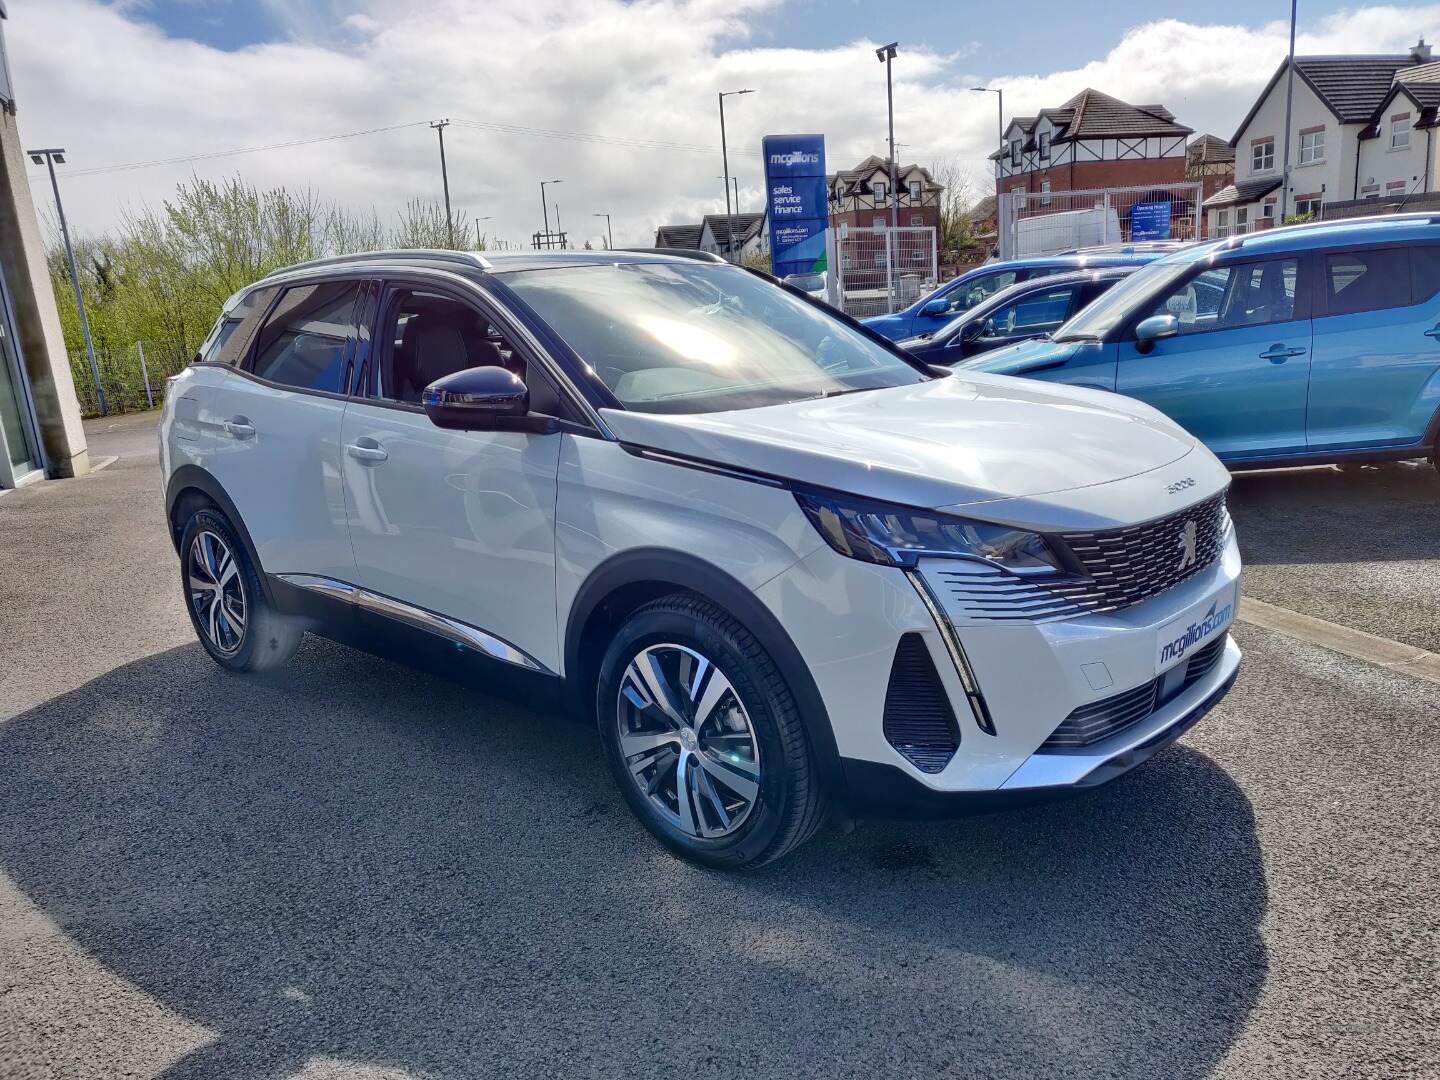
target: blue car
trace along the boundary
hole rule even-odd
[[[1120,266],[1138,267],[1153,261],[1178,248],[1178,244],[1137,244],[1106,247],[985,264],[958,276],[899,312],[862,319],[864,325],[892,341],[934,332],[958,315],[1009,286],[1039,277],[1078,270]]]
[[[1049,334],[1124,278],[1135,272],[1135,267],[1114,267],[1102,269],[1060,273],[1009,286],[950,321],[934,332],[902,340],[896,344],[919,359],[931,364],[951,366],[987,351]]]
[[[1104,388],[1140,399],[1167,414],[1198,437],[1227,464],[1250,467],[1393,460],[1433,455],[1440,423],[1440,215],[1409,214],[1280,228],[1193,246],[1141,268],[1047,338],[986,353],[961,365],[970,369]]]

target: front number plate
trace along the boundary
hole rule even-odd
[[[1161,673],[1176,665],[1221,634],[1234,619],[1236,587],[1230,586],[1195,605],[1185,613],[1163,626],[1157,634],[1156,673]]]

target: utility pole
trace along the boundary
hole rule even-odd
[[[753,89],[743,89],[734,91],[722,92],[717,93],[719,108],[724,188],[726,208],[727,253],[734,262],[734,230],[731,199],[730,176],[728,169],[728,146],[726,138],[724,106],[724,99],[728,96],[736,96],[753,93]]]
[[[90,368],[96,391],[99,412],[102,417],[109,414],[102,385],[95,351],[71,240],[56,177],[55,164],[65,164],[64,148],[47,148],[28,152],[33,164],[47,164],[67,257],[68,264]]]
[[[613,241],[613,232],[611,228],[611,215],[608,213],[595,213],[591,216],[601,217],[605,218],[607,229],[607,242],[608,248],[613,250],[614,246]]]
[[[898,42],[892,42],[876,50],[877,57],[886,67],[889,156],[889,189],[891,205],[890,226],[892,233],[898,226],[897,164],[895,158],[895,151],[892,70],[892,62],[897,54]]]
[[[1292,0],[1287,68],[1287,85],[1284,136],[1284,145],[1282,159],[1282,179],[1279,209],[1279,221],[1275,224],[1283,224],[1286,216],[1290,192],[1290,150],[1294,71],[1294,57],[1298,0]]]
[[[450,247],[455,248],[455,239],[451,208],[443,133],[444,129],[451,122],[447,119],[431,122],[430,127],[438,131],[439,145],[445,208],[447,221],[447,233]]]
[[[481,232],[481,222],[491,220],[494,215],[488,215],[475,218],[476,244],[476,250],[482,250],[482,246],[484,242],[483,236]]]

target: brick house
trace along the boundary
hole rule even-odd
[[[1208,199],[1234,182],[1236,167],[1234,146],[1214,135],[1205,134],[1192,141],[1187,148],[1185,178],[1190,181],[1202,183],[1202,199]]]
[[[1162,105],[1132,105],[1088,87],[1058,108],[1043,109],[1035,116],[1013,117],[1005,129],[1003,145],[988,157],[995,164],[996,194],[1019,191],[1046,194],[1060,191],[1184,183],[1186,170],[1186,141],[1193,129],[1177,122],[1171,112]]]
[[[889,177],[889,160],[872,154],[853,169],[838,171],[828,177],[830,224],[837,229],[841,224],[856,227],[888,226],[890,221]],[[920,226],[940,229],[940,199],[944,189],[925,168],[915,164],[897,166],[896,179],[899,192],[897,224],[902,227]]]

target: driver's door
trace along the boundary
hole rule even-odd
[[[424,386],[449,373],[496,363],[522,375],[531,391],[533,409],[559,400],[552,383],[506,335],[504,317],[468,296],[418,282],[390,282],[380,306],[366,375],[367,397],[348,405],[340,441],[349,526],[359,587],[428,612],[443,615],[517,648],[550,670],[558,670],[554,569],[554,513],[561,434],[454,431],[435,428],[418,402]]]
[[[1055,330],[1078,308],[1081,294],[1088,287],[1083,283],[1075,282],[1036,290],[998,308],[982,318],[976,313],[977,323],[967,324],[955,338],[962,356],[971,356],[1037,337]]]

